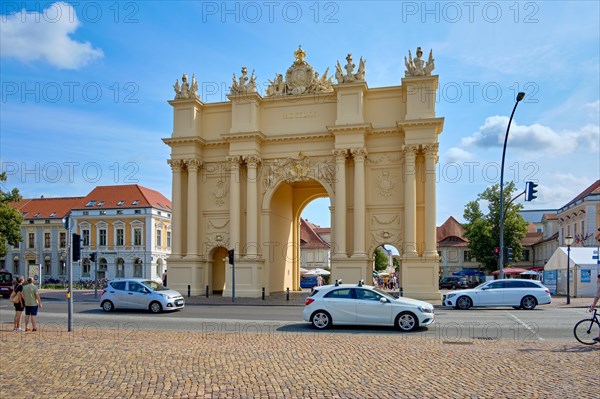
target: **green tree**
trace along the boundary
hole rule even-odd
[[[381,247],[377,247],[374,252],[375,258],[375,270],[378,271],[382,271],[386,269],[388,265],[388,258],[387,256]]]
[[[479,194],[477,200],[469,202],[465,207],[463,216],[467,223],[463,226],[465,230],[465,237],[469,242],[469,251],[484,267],[488,271],[498,270],[499,265],[494,253],[494,248],[499,247],[500,192],[499,185],[497,184],[486,189],[483,193]],[[522,249],[521,240],[525,237],[527,230],[527,223],[518,212],[522,209],[522,204],[513,202],[516,189],[514,182],[509,182],[504,189],[505,206],[504,231],[504,246],[513,248],[515,262],[522,258]],[[484,204],[488,206],[488,213],[484,214],[480,207]]]
[[[20,233],[21,225],[23,218],[19,211],[9,205],[11,202],[18,201],[22,198],[16,188],[12,189],[9,193],[2,190],[3,183],[7,180],[6,172],[0,173],[0,258],[5,257],[8,252],[8,244],[15,245],[23,239]]]

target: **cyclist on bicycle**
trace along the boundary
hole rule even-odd
[[[597,287],[597,291],[592,303],[589,309],[590,312],[593,312],[594,309],[600,300],[600,273],[598,276]],[[599,332],[599,336],[593,339],[595,340],[593,341],[600,342],[600,334]]]

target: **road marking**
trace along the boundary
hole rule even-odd
[[[534,328],[531,327],[526,323],[521,320],[510,312],[505,312],[527,330],[531,332],[533,334],[541,341],[545,341],[545,339],[538,335]]]

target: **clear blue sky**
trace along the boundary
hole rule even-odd
[[[404,56],[419,45],[427,54],[432,48],[441,82],[436,113],[446,118],[440,146],[437,224],[453,215],[461,221],[464,205],[491,184],[498,182],[503,134],[518,90],[527,93],[514,118],[508,147],[506,177],[524,188],[526,179],[539,182],[539,198],[533,203],[525,203],[527,209],[559,207],[600,177],[599,142],[600,11],[598,1],[508,2],[228,2],[172,1],[42,2],[4,1],[0,4],[1,36],[0,164],[9,175],[8,187],[18,187],[25,197],[86,195],[95,185],[139,183],[171,196],[171,172],[166,162],[170,149],[160,141],[172,132],[172,110],[166,101],[173,98],[172,85],[184,72],[199,79],[202,102],[225,101],[232,74],[244,66],[255,70],[260,84],[287,69],[299,44],[307,51],[307,61],[321,73],[349,54],[367,59],[366,79],[369,87],[398,85],[404,73]],[[328,199],[319,206],[309,206],[304,216],[323,227],[329,224]]]

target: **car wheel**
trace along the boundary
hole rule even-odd
[[[418,320],[416,316],[412,313],[408,312],[403,312],[396,317],[395,325],[399,330],[408,332],[413,330],[418,327]]]
[[[314,312],[311,317],[311,322],[314,327],[318,329],[326,329],[330,327],[332,323],[331,317],[329,313],[325,311],[321,310]]]
[[[108,300],[106,300],[102,302],[102,309],[106,312],[110,312],[114,310],[114,306],[112,302]]]
[[[149,310],[153,313],[159,313],[162,311],[162,307],[160,303],[155,301],[149,304]]]
[[[457,289],[458,288],[454,285],[452,285],[451,288],[453,290]]]
[[[472,301],[469,297],[465,296],[462,296],[457,299],[456,305],[458,309],[465,310],[469,309],[472,305]]]
[[[536,307],[537,303],[537,300],[532,296],[526,296],[522,299],[521,303],[521,307],[526,310],[532,310]]]

